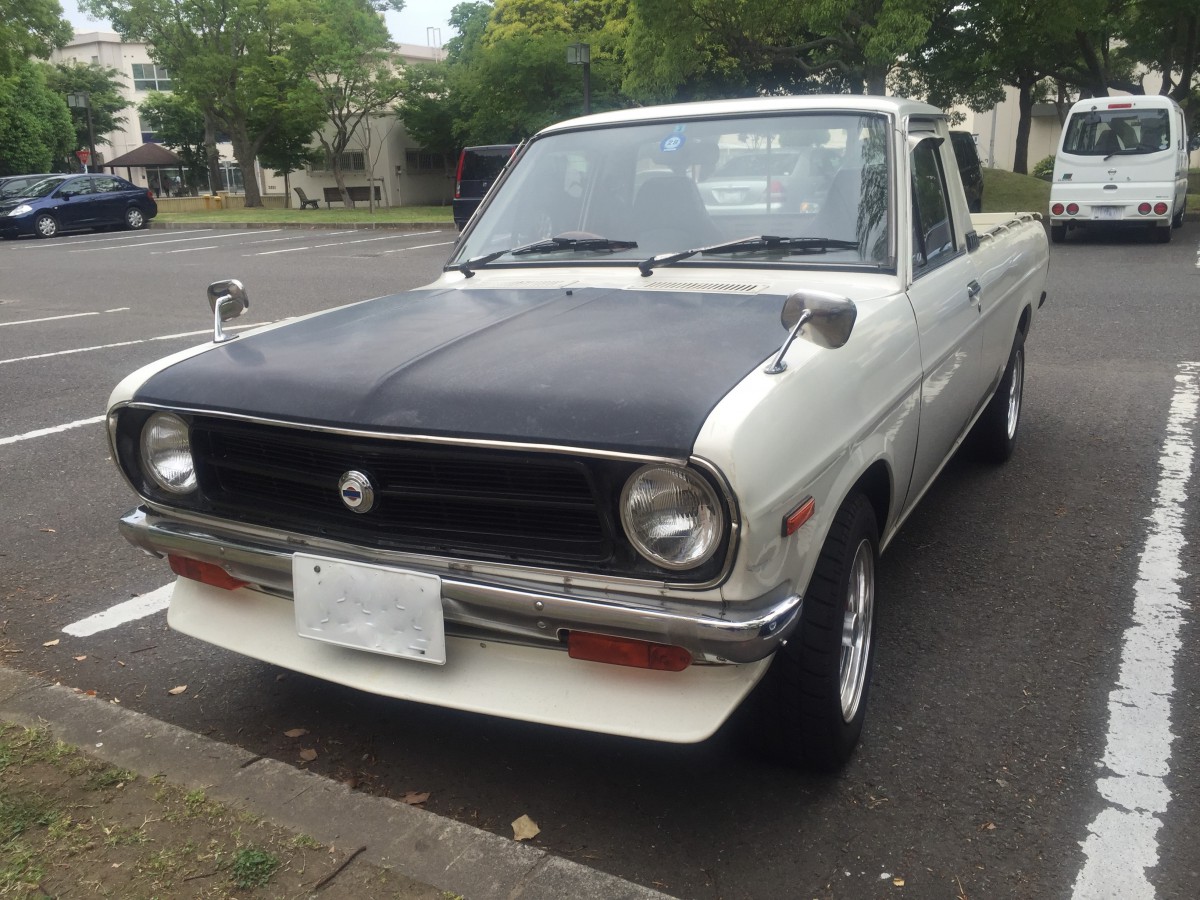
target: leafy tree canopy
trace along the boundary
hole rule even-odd
[[[88,92],[88,101],[91,107],[92,129],[97,145],[110,143],[105,136],[123,127],[128,119],[119,113],[133,105],[120,93],[120,83],[125,77],[116,69],[75,62],[44,64],[44,72],[47,84],[52,91],[63,97],[76,92]],[[71,108],[77,147],[88,147],[89,139],[86,110]]]
[[[57,0],[0,0],[0,76],[15,74],[29,57],[47,58],[54,48],[64,46],[73,36],[73,28],[63,17],[62,7]]]
[[[0,175],[7,175],[66,170],[66,156],[74,147],[75,135],[65,101],[46,86],[43,66],[26,60],[11,76],[0,76]]]

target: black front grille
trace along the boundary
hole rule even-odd
[[[344,540],[369,547],[593,566],[613,557],[612,491],[605,476],[582,460],[549,455],[349,436],[200,417],[192,422],[191,439],[203,496],[213,512],[242,521]],[[354,513],[343,504],[339,490],[340,477],[352,469],[368,475],[377,494],[374,506],[368,513]]]

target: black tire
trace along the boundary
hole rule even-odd
[[[746,737],[770,758],[788,765],[823,771],[837,770],[850,758],[862,733],[874,656],[875,575],[879,541],[874,509],[863,494],[855,493],[846,499],[833,521],[804,598],[798,626],[785,645],[777,651],[768,671],[749,699],[743,726],[751,731]],[[849,628],[849,645],[843,637]]]
[[[1172,228],[1181,228],[1183,224],[1186,211],[1186,197],[1178,212],[1172,219]]]
[[[998,464],[1005,462],[1011,457],[1016,445],[1022,408],[1025,364],[1024,335],[1018,332],[1014,340],[1007,366],[995,393],[973,428],[970,438],[974,453],[978,459]]]
[[[34,230],[37,237],[42,238],[51,238],[57,235],[59,230],[57,220],[51,215],[44,213],[36,217],[34,223]]]
[[[1050,235],[1052,242],[1058,244],[1063,243],[1066,237],[1067,227],[1065,224],[1052,224],[1050,227]]]
[[[126,210],[124,217],[125,227],[131,230],[137,230],[145,227],[146,223],[145,214],[137,207],[131,207]]]

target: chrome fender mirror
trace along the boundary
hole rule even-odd
[[[236,318],[243,314],[249,307],[248,297],[244,287],[236,278],[214,282],[208,286],[207,292],[208,300],[214,316],[214,344],[228,341],[232,336],[226,334],[223,329],[223,323]]]
[[[857,308],[851,300],[842,296],[816,291],[797,291],[787,298],[781,311],[781,323],[788,332],[787,338],[773,360],[763,371],[767,374],[780,374],[787,366],[784,357],[795,339],[801,336],[818,346],[827,349],[838,349],[848,341],[857,317]]]

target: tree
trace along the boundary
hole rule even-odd
[[[773,0],[630,0],[629,57],[625,90],[644,99],[666,99],[679,92],[686,96],[727,96],[820,90],[883,94],[888,76],[902,60],[922,48],[933,14],[942,5],[935,0],[799,0],[781,5]]]
[[[170,71],[175,91],[192,99],[207,118],[210,131],[217,125],[229,135],[235,156],[243,173],[246,207],[262,206],[259,186],[254,176],[256,155],[278,125],[281,110],[289,109],[304,90],[303,77],[287,56],[284,33],[297,6],[290,0],[80,0],[80,5],[92,14],[107,18],[124,38],[147,41],[152,59]]]
[[[308,115],[290,117],[277,128],[263,146],[259,155],[260,162],[263,167],[284,174],[285,190],[290,205],[291,197],[290,174],[308,166],[317,164],[323,155],[321,150],[312,147],[313,119]]]
[[[47,59],[54,48],[64,46],[73,36],[73,27],[63,18],[61,5],[55,0],[0,0],[0,76],[15,75],[29,57]]]
[[[309,91],[298,91],[296,96],[312,104],[314,119],[317,109],[324,117],[324,127],[317,131],[317,137],[324,150],[345,206],[354,205],[343,175],[344,156],[364,122],[386,110],[400,95],[403,84],[393,67],[391,59],[392,42],[380,13],[386,8],[403,9],[403,0],[303,0],[286,34],[295,66],[307,77]]]
[[[57,170],[64,170],[67,156],[74,146],[74,133],[69,112],[64,100],[47,87],[42,65],[26,61],[12,75],[0,76],[0,176]]]
[[[152,91],[138,108],[141,118],[155,130],[155,139],[173,151],[183,160],[185,188],[189,193],[197,193],[202,189],[214,190],[219,186],[219,181],[214,185],[210,184],[207,162],[208,156],[205,144],[205,126],[203,114],[193,101],[182,95]]]
[[[405,67],[402,73],[403,84],[402,99],[395,110],[410,137],[426,150],[440,154],[448,167],[460,147],[455,128],[457,113],[456,97],[451,88],[451,71],[444,63],[421,63]]]
[[[77,92],[88,92],[91,110],[92,130],[96,144],[110,144],[107,135],[121,128],[127,120],[118,113],[133,105],[121,95],[118,81],[124,77],[118,70],[93,64],[83,64],[76,62],[62,62],[43,65],[47,86],[57,94],[65,98],[69,94]],[[88,147],[90,140],[86,111],[82,109],[72,110],[77,147]]]

